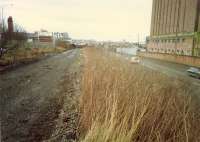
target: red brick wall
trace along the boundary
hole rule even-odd
[[[53,42],[53,40],[51,36],[40,36],[39,38],[40,42],[49,42],[47,43],[52,42]]]
[[[14,32],[13,21],[12,17],[9,17],[8,20],[8,31],[9,33],[13,33]]]

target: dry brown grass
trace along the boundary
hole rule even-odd
[[[110,53],[97,49],[84,49],[85,60],[85,64],[82,82],[82,95],[80,99],[80,127],[81,141],[86,142],[155,142],[200,142],[200,109],[196,98],[191,96],[188,84],[181,81],[169,78],[156,72],[145,69],[138,65],[132,65]]]
[[[4,55],[3,56],[0,60],[0,65],[7,65],[12,64],[16,62],[24,62],[34,60],[40,57],[46,55],[44,54],[57,53],[63,52],[67,49],[65,49],[61,47],[54,48],[52,47],[48,47],[44,48],[18,48],[14,50],[12,50],[8,52]]]

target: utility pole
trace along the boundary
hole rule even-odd
[[[52,37],[53,43],[53,47],[56,48],[56,39],[55,34],[56,33],[52,32]]]
[[[140,36],[139,38],[139,32],[138,35],[138,48],[139,46],[140,40],[139,42],[140,38],[139,40]]]
[[[5,8],[1,7],[1,27],[0,28],[2,28],[2,32],[4,32],[4,15],[3,17],[4,13],[4,9]]]
[[[200,41],[199,37],[200,39],[199,34],[199,30],[198,32],[199,28],[198,30],[199,26],[199,20],[200,6],[200,1],[199,0],[197,1],[196,14],[195,20],[194,33],[193,45],[192,52],[192,56],[200,56],[199,41],[200,43],[199,39]],[[197,51],[195,51],[195,48],[197,48]]]
[[[177,38],[179,38],[178,35],[179,28],[180,20],[180,10],[181,0],[178,0],[177,3],[178,8],[177,9],[177,13],[178,11],[177,16],[176,27],[175,40],[175,51],[177,55],[177,43],[179,39]],[[180,51],[179,50],[179,52],[180,52]]]

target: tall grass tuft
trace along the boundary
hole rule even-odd
[[[200,141],[200,109],[198,100],[190,94],[191,91],[187,83],[179,80],[170,78],[157,72],[146,69],[139,65],[132,65],[120,57],[116,57],[114,54],[98,49],[86,48],[84,51],[85,59],[85,63],[81,90],[82,88],[82,94],[80,98],[80,121],[79,128],[81,136],[81,141],[86,142],[196,142]]]

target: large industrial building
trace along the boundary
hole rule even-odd
[[[149,52],[163,53],[172,54],[184,55],[193,56],[200,56],[200,4],[200,0],[153,0],[152,14],[151,29],[150,36],[147,41],[147,48]]]

